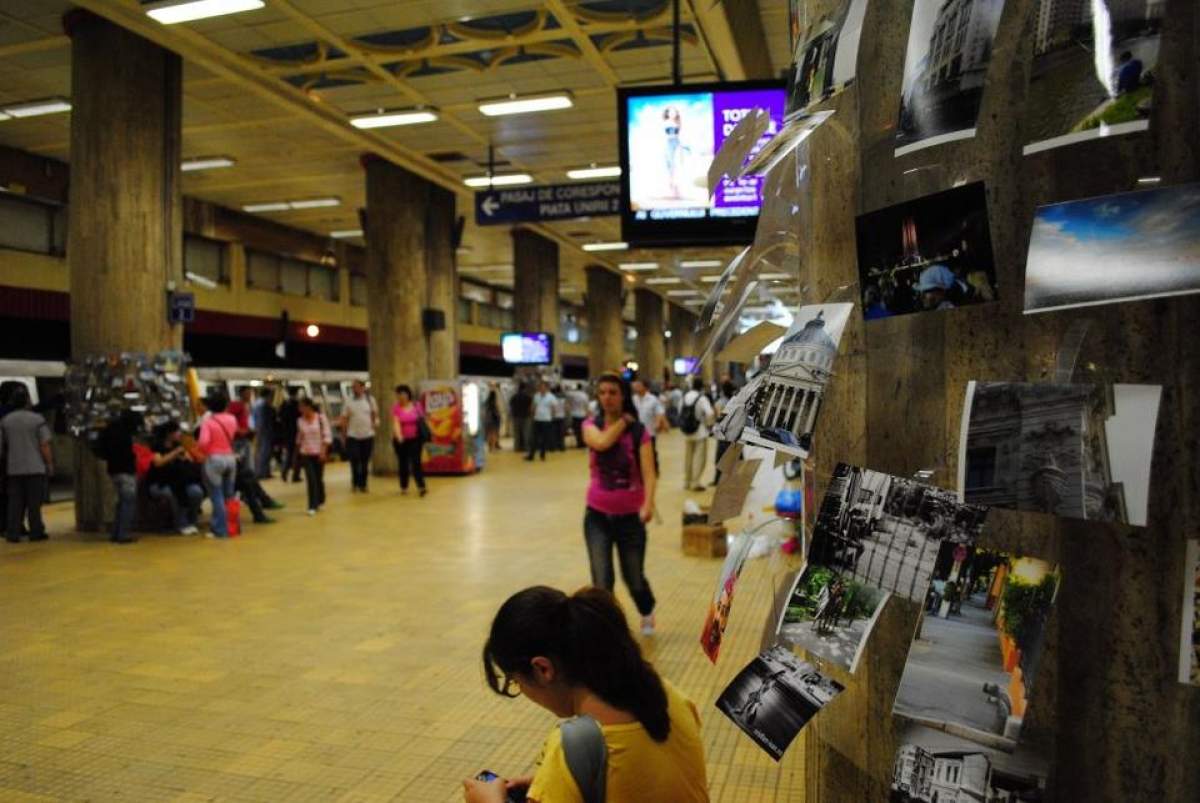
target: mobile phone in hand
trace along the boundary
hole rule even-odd
[[[515,788],[507,790],[506,796],[506,803],[525,803],[527,790],[526,788]],[[485,782],[490,782],[498,779],[500,776],[489,770],[484,770],[477,774],[476,779]]]

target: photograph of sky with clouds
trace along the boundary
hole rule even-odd
[[[1030,313],[1172,295],[1200,292],[1200,185],[1195,183],[1099,197],[1041,207],[1037,210],[1028,254],[1025,291],[1025,312]]]

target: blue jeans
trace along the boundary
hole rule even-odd
[[[148,493],[150,497],[167,503],[170,509],[174,528],[179,531],[188,526],[193,526],[197,523],[205,490],[199,485],[194,483],[190,483],[185,486],[186,500],[179,500],[171,486],[154,484],[148,485]]]
[[[607,514],[588,508],[584,520],[584,532],[589,558],[593,585],[612,592],[615,584],[612,552],[615,545],[617,551],[622,577],[641,615],[646,616],[654,611],[655,599],[644,573],[644,564],[647,539],[645,526],[636,513],[621,515]]]
[[[228,537],[225,506],[226,500],[233,497],[235,487],[236,469],[236,457],[232,454],[222,454],[220,455],[210,455],[203,464],[203,476],[208,487],[212,508],[210,527],[213,533],[220,537]]]
[[[112,539],[120,541],[129,540],[136,512],[137,502],[137,479],[135,474],[122,473],[110,475],[117,495],[117,499],[112,532]]]

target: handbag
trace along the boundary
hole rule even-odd
[[[420,443],[429,443],[432,439],[432,433],[423,415],[419,416],[417,421],[418,439]]]

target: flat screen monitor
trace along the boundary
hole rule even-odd
[[[508,332],[501,335],[501,345],[503,358],[506,363],[517,365],[547,365],[553,363],[553,335],[543,332]]]
[[[622,239],[636,246],[668,246],[686,244],[742,244],[752,242],[762,200],[763,178],[756,176],[722,181],[710,198],[706,175],[715,155],[741,119],[754,108],[768,109],[772,121],[758,148],[782,128],[787,92],[783,81],[756,81],[627,88],[618,88],[619,143],[622,172]]]
[[[694,357],[680,357],[674,359],[674,364],[673,366],[675,375],[684,376],[694,374],[696,371],[698,363],[698,358]]]

